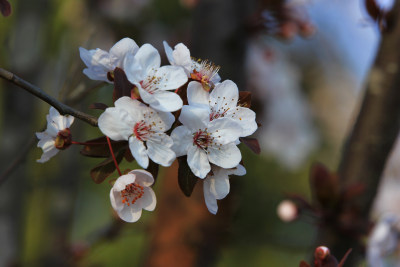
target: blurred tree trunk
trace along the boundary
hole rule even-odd
[[[337,216],[342,218],[329,222],[320,229],[318,245],[327,245],[338,258],[342,257],[349,248],[354,248],[345,266],[354,266],[364,255],[360,234],[367,234],[369,215],[388,156],[399,133],[400,125],[400,25],[400,1],[396,1],[393,9],[387,17],[387,28],[383,30],[381,44],[374,64],[369,75],[365,94],[359,115],[344,149],[343,156],[338,171],[343,189],[352,184],[361,183],[365,185],[365,190],[362,195],[350,203],[344,203]],[[358,222],[365,223],[359,230],[361,232],[352,234],[342,232],[346,218],[342,215],[346,214],[346,209],[351,209],[357,213]],[[354,225],[356,221],[348,222]]]

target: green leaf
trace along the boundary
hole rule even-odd
[[[183,157],[178,157],[179,168],[178,171],[178,183],[180,188],[184,194],[185,196],[190,197],[192,193],[198,179],[199,178],[195,176],[190,169],[190,168],[187,163],[187,157],[185,156],[181,156]]]

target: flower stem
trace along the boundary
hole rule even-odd
[[[120,176],[122,176],[122,174],[120,170],[116,159],[112,148],[111,142],[109,138],[109,137],[106,136],[108,144],[110,151],[112,157],[117,170]]]

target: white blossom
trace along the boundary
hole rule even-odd
[[[137,222],[141,216],[142,210],[143,209],[150,211],[154,210],[156,206],[156,197],[154,192],[150,186],[154,183],[154,179],[150,172],[143,170],[132,170],[128,174],[120,176],[115,182],[110,192],[110,199],[112,207],[117,213],[121,219],[127,222]]]
[[[231,119],[225,118],[210,121],[208,111],[203,108],[188,106],[183,106],[179,120],[184,125],[175,128],[171,134],[174,144],[173,148],[177,156],[187,155],[187,162],[193,174],[200,178],[205,178],[211,169],[210,162],[223,168],[233,168],[237,166],[241,159],[241,154],[235,143],[238,139],[242,131],[239,125]]]
[[[218,210],[217,200],[225,198],[228,194],[230,190],[229,175],[235,175],[242,176],[246,174],[246,170],[243,166],[239,164],[239,165],[233,168],[227,169],[222,168],[212,164],[211,171],[204,180],[203,185],[203,189],[205,202],[208,209],[212,214],[216,214]]]
[[[241,137],[249,136],[255,132],[258,127],[255,119],[256,115],[255,112],[248,108],[244,107],[238,106],[239,93],[237,85],[232,80],[225,80],[225,81],[216,85],[214,89],[210,93],[204,90],[199,82],[194,81],[189,83],[187,91],[188,103],[194,106],[205,107],[209,112],[209,119],[212,120],[223,118],[228,118],[232,119],[238,123],[242,130]]]
[[[47,129],[42,132],[36,132],[36,135],[39,140],[37,147],[42,148],[43,152],[42,157],[36,161],[40,163],[44,163],[48,161],[51,157],[55,156],[62,147],[56,148],[56,140],[60,133],[61,132],[67,130],[69,133],[69,128],[74,121],[74,117],[69,115],[65,116],[60,115],[60,114],[54,107],[50,107],[49,113],[46,117],[47,121]]]
[[[123,61],[127,55],[135,55],[139,48],[135,41],[129,38],[124,38],[118,42],[107,52],[98,48],[93,50],[88,50],[81,47],[79,48],[81,60],[86,64],[87,68],[83,70],[83,73],[93,80],[97,80],[104,81],[111,83],[108,77],[114,70],[116,67],[123,68]]]
[[[176,66],[181,66],[185,71],[188,77],[194,80],[200,81],[205,90],[208,91],[215,85],[220,82],[221,79],[218,73],[220,67],[207,60],[197,60],[191,57],[189,49],[185,45],[181,43],[177,44],[173,51],[166,41],[163,41],[164,47],[168,59],[171,65]]]
[[[167,91],[177,89],[186,83],[188,79],[183,69],[176,66],[164,66],[160,67],[161,63],[161,58],[157,50],[151,44],[145,44],[139,48],[139,49],[135,56],[129,55],[125,58],[124,67],[128,80],[137,87],[142,100],[153,108],[165,112],[171,112],[179,110],[183,104],[182,100],[177,93]]]
[[[173,143],[172,139],[164,132],[170,129],[175,119],[171,113],[160,112],[153,109],[138,101],[125,96],[118,99],[115,103],[115,107],[107,108],[103,114],[99,117],[98,124],[101,131],[107,136],[116,141],[125,140],[129,141],[129,147],[132,154],[140,166],[147,168],[149,164],[149,156],[154,162],[164,166],[170,166],[175,158],[175,153],[171,148]]]

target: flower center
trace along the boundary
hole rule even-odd
[[[193,134],[193,144],[202,149],[205,150],[211,145],[213,144],[214,137],[212,137],[210,133],[207,132],[207,129],[203,130],[199,129],[196,133]]]
[[[207,60],[194,60],[193,58],[193,71],[190,75],[193,80],[196,80],[200,82],[206,91],[210,91],[210,90],[214,85],[211,81],[211,80],[218,72],[220,68],[220,67]]]
[[[62,150],[66,149],[70,146],[72,142],[72,138],[71,133],[69,128],[66,128],[65,130],[59,131],[55,140],[55,147],[60,150]]]
[[[144,187],[135,183],[131,183],[131,184],[126,185],[125,189],[121,191],[121,193],[122,203],[127,205],[128,206],[132,205],[139,199],[143,196],[144,192]]]
[[[135,124],[133,130],[133,132],[136,138],[141,141],[146,141],[154,131],[151,130],[151,125],[147,125],[144,120],[141,120],[141,121]]]
[[[165,74],[161,76],[160,75],[158,76],[156,75],[157,71],[157,69],[152,68],[149,73],[145,80],[141,81],[140,80],[140,84],[144,90],[151,94],[152,94],[160,88],[160,86],[162,86],[163,79],[165,79]]]

